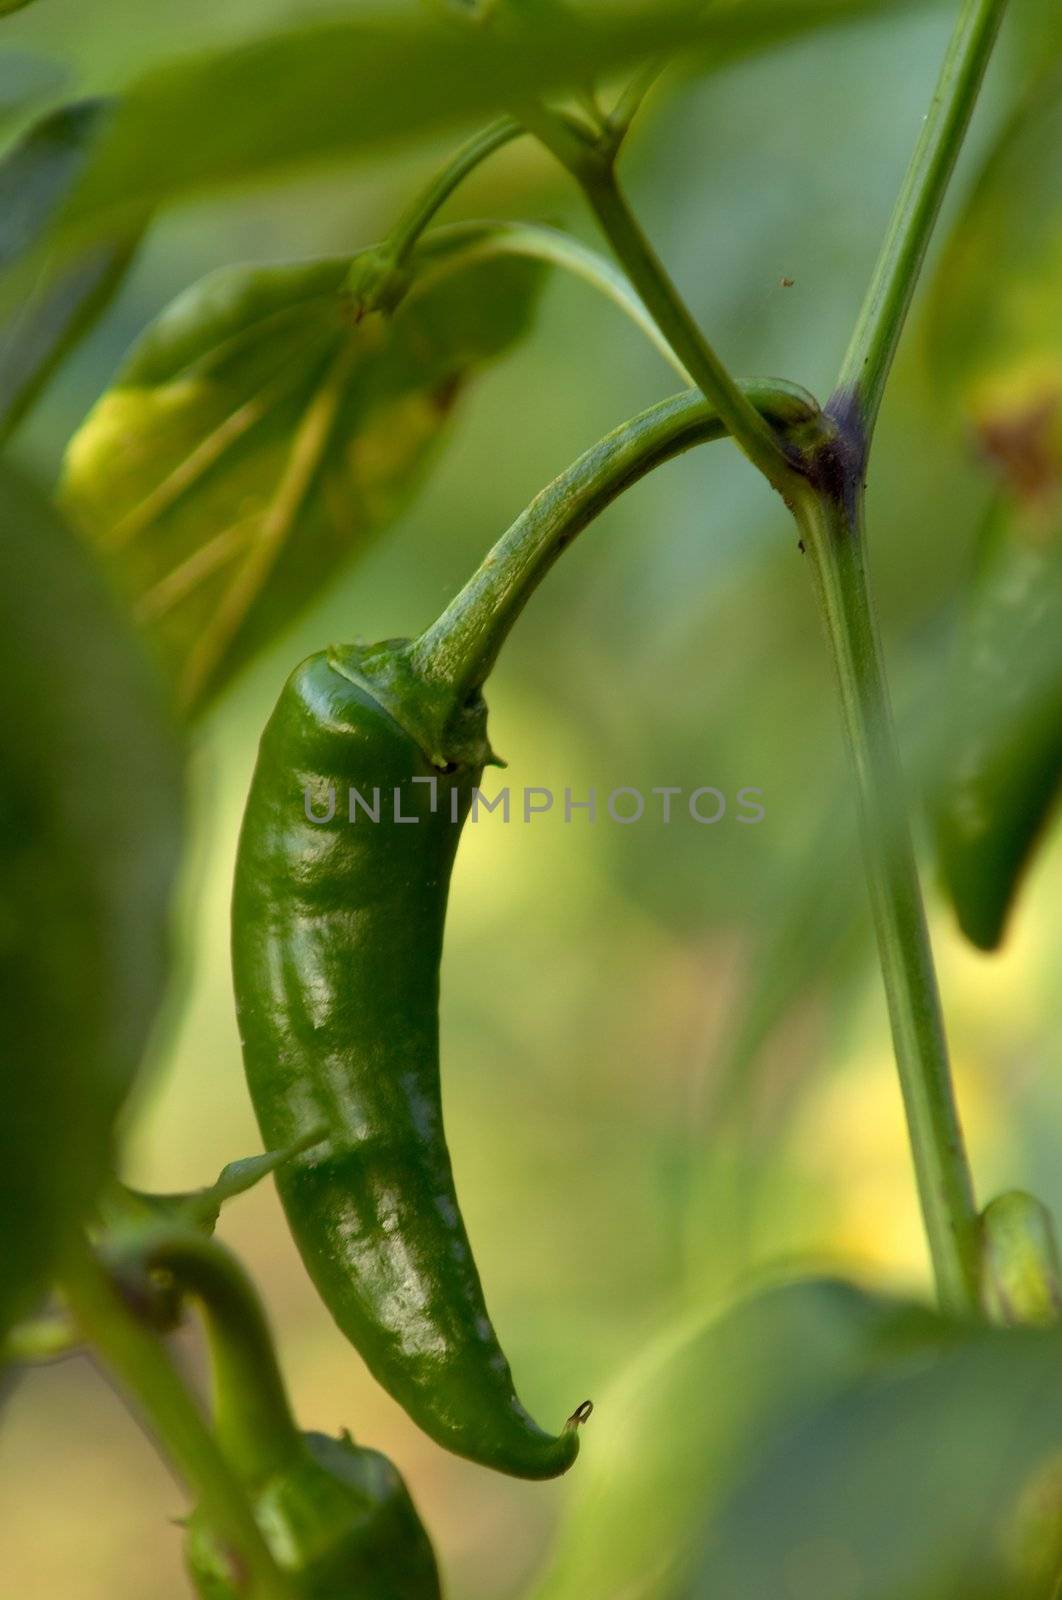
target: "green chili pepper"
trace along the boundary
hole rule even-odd
[[[458,1207],[442,1127],[438,1065],[438,976],[451,865],[486,753],[483,703],[469,710],[464,737],[470,753],[449,773],[439,768],[385,706],[402,704],[375,681],[404,663],[398,644],[366,652],[352,648],[313,656],[291,677],[264,735],[241,838],[234,897],[234,965],[240,1027],[252,1096],[265,1137],[287,1145],[309,1122],[327,1124],[330,1139],[293,1161],[277,1181],[296,1240],[321,1295],[380,1381],[437,1441],[482,1463],[525,1476],[546,1477],[565,1470],[578,1451],[574,1427],[554,1438],[536,1427],[516,1399],[509,1370],[491,1326]],[[352,795],[380,809],[375,823],[362,807],[350,821]]]
[[[261,1487],[253,1500],[256,1517],[278,1564],[295,1578],[303,1600],[439,1600],[441,1593],[434,1553],[400,1474],[381,1453],[357,1447],[349,1438],[334,1439],[319,1433],[302,1433],[300,1456]],[[189,1520],[185,1552],[189,1572],[201,1600],[236,1600],[246,1593],[229,1552],[198,1511]]]
[[[218,1445],[249,1498],[253,1513],[276,1563],[290,1577],[301,1600],[440,1600],[440,1583],[432,1546],[399,1473],[384,1455],[356,1446],[347,1434],[337,1440],[319,1433],[300,1433],[291,1412],[268,1329],[255,1291],[235,1259],[221,1245],[187,1229],[173,1228],[138,1234],[118,1249],[115,1267],[144,1299],[145,1274],[151,1274],[161,1320],[171,1321],[174,1296],[193,1295],[201,1302],[211,1349],[213,1376],[213,1419]],[[203,1600],[236,1600],[248,1590],[229,1546],[215,1533],[204,1511],[198,1508],[187,1523],[186,1558],[195,1587]]]
[[[668,456],[723,431],[702,400],[686,394],[652,409],[588,452],[531,504],[440,620],[420,640],[336,649],[310,657],[291,676],[264,734],[244,820],[235,875],[233,945],[236,998],[249,1088],[267,1147],[287,1147],[318,1125],[327,1136],[277,1171],[277,1185],[298,1247],[323,1300],[378,1379],[430,1436],[461,1455],[517,1476],[543,1478],[565,1471],[578,1451],[576,1426],[590,1411],[584,1403],[557,1437],[538,1429],[516,1398],[509,1368],[492,1328],[458,1204],[442,1124],[438,1051],[439,968],[449,881],[460,832],[490,752],[481,689],[506,632],[562,548],[627,485]],[[814,403],[775,388],[751,392],[769,410],[794,423],[811,415]]]

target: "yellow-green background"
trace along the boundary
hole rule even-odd
[[[480,821],[461,845],[443,978],[443,1090],[459,1190],[500,1334],[531,1410],[554,1426],[587,1394],[597,1397],[686,1306],[728,1297],[759,1263],[832,1264],[871,1280],[924,1290],[927,1276],[882,1005],[859,900],[856,935],[818,969],[740,1084],[755,1157],[740,1167],[715,1099],[728,1029],[761,969],[761,950],[798,887],[817,906],[850,892],[856,871],[834,707],[807,575],[783,513],[727,444],[664,470],[601,520],[551,578],[520,626],[490,687],[495,744],[511,762],[503,782],[606,792],[621,785],[760,786],[768,815],[760,827],[639,824]],[[330,638],[408,633],[429,621],[524,501],[598,435],[675,384],[634,331],[578,283],[552,283],[534,336],[467,397],[431,481],[399,524],[226,698],[203,729],[194,767],[196,828],[185,882],[181,970],[154,1072],[127,1124],[127,1177],[170,1190],[208,1182],[224,1162],[260,1148],[241,1077],[227,961],[227,899],[235,837],[258,732],[289,665]],[[632,192],[654,238],[732,367],[828,389],[935,72],[950,18],[937,7],[826,35],[703,81],[679,76],[653,100],[625,164]],[[167,1600],[187,1593],[180,1563],[181,1492],[98,1373],[79,1359],[25,1376],[9,1399],[0,1444],[0,1591],[39,1600]],[[301,1421],[382,1447],[405,1472],[441,1553],[454,1600],[501,1600],[520,1594],[543,1559],[570,1486],[516,1484],[443,1454],[375,1386],[313,1297],[267,1185],[227,1210],[220,1231],[253,1270],[269,1308]],[[930,906],[961,1103],[981,1195],[1018,1183],[1061,1205],[1058,938],[1062,857],[1057,841],[1046,849],[1002,953],[988,959],[964,948],[931,885]],[[952,605],[988,494],[955,413],[940,413],[916,314],[887,401],[870,486],[871,539],[888,655],[909,766],[931,748]],[[137,331],[177,291],[216,264],[352,249],[379,236],[447,142],[188,206],[161,221],[120,299],[24,430],[19,449],[44,474]],[[2,48],[41,51],[69,64],[68,93],[114,87],[148,58],[308,13],[312,7],[259,0],[149,8],[129,0],[45,0],[3,24]],[[592,233],[565,183],[529,145],[510,149],[469,185],[453,214],[534,216]],[[1008,30],[958,183],[968,179],[1031,49],[1036,6],[1023,5]],[[200,1347],[185,1336],[183,1358],[201,1375]],[[797,919],[785,959],[799,961],[803,927]],[[739,1236],[735,1187],[753,1221]]]

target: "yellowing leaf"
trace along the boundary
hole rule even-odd
[[[62,492],[66,505],[107,561],[177,682],[178,698],[188,711],[197,708],[320,589],[339,566],[400,511],[422,474],[459,392],[478,365],[506,349],[526,328],[542,268],[526,261],[491,261],[460,267],[458,243],[443,240],[423,247],[418,260],[425,273],[392,317],[356,317],[345,286],[351,262],[337,259],[273,267],[224,269],[186,292],[150,328],[68,448]]]

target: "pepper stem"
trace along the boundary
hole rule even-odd
[[[446,688],[451,703],[464,704],[484,685],[507,635],[529,599],[564,549],[621,493],[659,465],[695,445],[724,436],[726,429],[716,410],[696,393],[685,393],[659,403],[621,426],[583,454],[533,500],[496,544],[462,590],[439,617],[410,647],[409,664],[423,682]],[[800,427],[818,417],[818,406],[803,390],[776,382],[754,382],[742,385],[742,393],[756,412],[782,429]]]
[[[748,399],[741,384],[733,377],[703,333],[627,202],[615,172],[616,139],[606,126],[589,136],[563,116],[542,106],[529,105],[521,110],[526,125],[574,177],[629,279],[661,331],[739,447],[776,490],[788,500],[799,485],[800,462],[789,454],[784,437]]]
[[[156,1335],[137,1319],[114,1282],[86,1244],[80,1242],[69,1251],[61,1272],[61,1288],[83,1337],[93,1345],[122,1386],[133,1397],[175,1467],[207,1513],[212,1525],[239,1556],[246,1572],[250,1590],[260,1600],[296,1600],[291,1580],[278,1568],[255,1521],[236,1472],[212,1436]]]
[[[511,117],[503,117],[479,131],[463,144],[414,198],[381,244],[355,258],[347,284],[359,318],[371,311],[393,311],[408,292],[411,281],[411,260],[417,243],[443,205],[469,174],[492,154],[523,134],[524,128]]]
[[[476,133],[460,146],[424,189],[413,199],[390,232],[387,243],[398,265],[406,263],[416,243],[442,206],[471,172],[491,155],[526,132],[521,124],[511,117],[502,117]]]
[[[234,1256],[218,1242],[180,1228],[150,1233],[135,1240],[115,1257],[121,1271],[133,1266],[139,1272],[166,1272],[181,1293],[196,1296],[202,1309],[211,1352],[214,1431],[223,1454],[242,1483],[252,1486],[262,1482],[286,1464],[302,1447],[301,1436],[291,1411],[266,1320],[256,1292]]]

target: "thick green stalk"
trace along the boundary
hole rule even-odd
[[[879,409],[884,388],[929,241],[965,133],[1006,5],[1006,0],[963,0],[932,100],[898,198],[863,306],[842,366],[837,388],[853,399],[868,440]]]
[[[62,1274],[61,1288],[84,1338],[95,1348],[143,1414],[167,1455],[219,1532],[239,1558],[249,1578],[248,1600],[297,1600],[292,1587],[276,1565],[264,1541],[246,1499],[156,1335],[141,1325],[86,1244],[71,1250]]]
[[[491,550],[483,563],[439,618],[411,647],[410,662],[420,679],[447,688],[447,700],[462,701],[485,682],[507,634],[530,597],[560,554],[593,519],[626,489],[658,465],[694,445],[722,436],[727,431],[716,410],[695,393],[686,393],[660,403],[626,423],[591,448],[537,496]],[[776,383],[749,383],[741,391],[748,404],[783,429],[802,426],[819,415],[815,401],[803,391]]]
[[[844,727],[857,791],[865,868],[921,1205],[941,1304],[952,1313],[976,1315],[979,1302],[979,1234],[973,1191],[951,1080],[947,1048],[917,869],[907,820],[906,795],[867,574],[861,494],[835,495],[825,491],[803,497],[797,509],[815,575],[817,592],[838,683]]]
[[[825,409],[837,431],[808,457],[810,485],[793,503],[812,555],[820,603],[840,688],[842,711],[858,793],[867,877],[922,1210],[941,1303],[950,1311],[977,1315],[980,1295],[980,1244],[972,1184],[955,1103],[933,960],[907,818],[906,800],[866,568],[863,522],[863,485],[870,442],[884,388],[925,253],[999,27],[1006,0],[963,0],[927,117],[914,151],[833,397]]]

